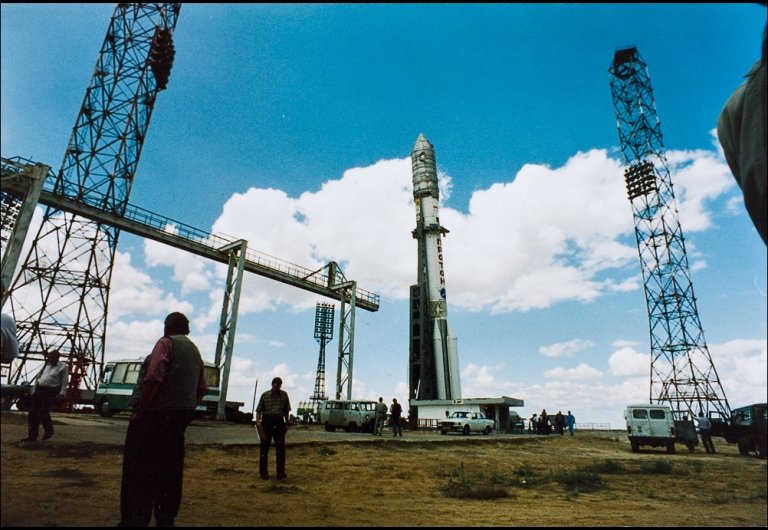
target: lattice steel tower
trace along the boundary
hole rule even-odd
[[[317,412],[319,403],[327,400],[325,374],[325,345],[333,339],[333,331],[335,308],[334,304],[317,303],[314,332],[314,336],[320,346],[314,392],[310,400],[310,407]]]
[[[118,215],[124,215],[157,94],[167,86],[174,55],[172,36],[180,9],[180,3],[119,3],[114,11],[60,169],[55,178],[55,192]],[[27,361],[41,361],[46,350],[57,348],[70,367],[70,391],[67,402],[70,409],[81,388],[95,388],[98,369],[103,363],[110,283],[119,230],[113,226],[88,220],[67,212],[48,207],[32,246],[11,287],[10,304],[17,323],[20,346],[19,359],[8,379],[13,384],[31,376]]]
[[[707,347],[699,318],[675,196],[665,156],[660,126],[647,67],[635,47],[617,50],[608,73],[625,169],[625,182],[635,221],[635,233],[643,277],[650,328],[651,362],[650,401],[670,404],[678,418],[687,413],[690,417],[714,409],[726,417],[730,415],[730,408]]]

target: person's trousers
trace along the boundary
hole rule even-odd
[[[30,401],[30,407],[28,415],[28,436],[32,439],[37,439],[41,423],[45,433],[49,435],[53,435],[53,425],[50,413],[50,409],[53,402],[59,392],[58,388],[37,387]]]
[[[271,416],[265,415],[262,419],[262,424],[265,435],[260,442],[259,472],[261,476],[268,476],[268,457],[270,447],[274,441],[276,456],[276,472],[278,477],[285,476],[285,463],[286,459],[285,442],[286,426],[282,416]]]
[[[172,526],[179,510],[181,501],[185,452],[185,430],[193,418],[194,411],[185,410],[145,412],[139,419],[131,419],[127,430],[124,449],[120,503],[121,520],[119,526],[130,527],[147,527],[154,511],[157,526]]]
[[[704,444],[705,451],[709,454],[715,454],[715,449],[711,437],[710,430],[700,430],[700,435],[703,446]]]

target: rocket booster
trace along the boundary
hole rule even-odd
[[[437,395],[437,399],[461,399],[458,358],[457,340],[447,321],[447,307],[441,236],[448,231],[440,226],[438,204],[439,194],[434,149],[422,133],[417,139],[411,154],[412,165],[413,193],[416,210],[417,227],[415,233],[419,245],[420,255],[424,256],[423,270],[419,270],[419,283],[426,283],[428,314],[431,322]]]

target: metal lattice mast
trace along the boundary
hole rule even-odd
[[[724,416],[730,416],[730,408],[707,347],[699,318],[675,196],[665,156],[660,126],[647,67],[635,47],[616,51],[609,73],[609,78],[625,170],[625,182],[635,221],[635,232],[643,277],[650,328],[651,356],[650,401],[670,404],[678,417],[716,410]]]
[[[325,373],[325,345],[333,339],[333,331],[335,308],[334,304],[317,303],[314,330],[314,336],[320,346],[314,390],[314,392],[309,402],[312,409],[317,412],[319,403],[327,400]]]
[[[54,192],[84,202],[98,198],[100,209],[122,216],[126,207],[157,94],[167,85],[174,53],[172,38],[181,4],[121,4],[115,9],[60,169],[55,178]],[[92,221],[49,207],[45,212],[42,224],[11,288],[12,313],[17,322],[20,345],[19,361],[8,380],[14,383],[30,377],[27,361],[42,360],[43,351],[57,347],[70,364],[70,392],[67,402],[70,408],[81,388],[95,388],[97,369],[103,362],[107,310],[112,268],[119,232],[114,226]]]

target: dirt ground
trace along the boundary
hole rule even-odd
[[[250,426],[223,427],[219,430],[198,428],[188,434],[183,504],[176,525],[206,527],[275,526],[590,526],[768,526],[767,461],[739,455],[736,447],[715,438],[716,455],[706,455],[700,445],[691,454],[682,446],[671,456],[662,449],[644,448],[633,454],[622,431],[578,431],[574,437],[520,435],[460,436],[406,431],[403,437],[327,433],[316,427],[299,426],[288,431],[287,480],[261,480],[258,475],[258,444]],[[119,518],[119,491],[122,451],[125,422],[82,427],[56,422],[56,435],[50,440],[30,445],[17,443],[25,435],[24,414],[2,412],[0,526],[30,526],[96,527],[114,526]],[[242,429],[247,439],[229,442]],[[274,469],[274,452],[270,453],[270,466]],[[87,433],[101,432],[103,438]]]

